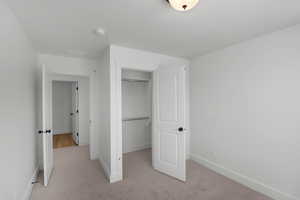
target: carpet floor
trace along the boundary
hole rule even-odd
[[[187,179],[186,184],[182,182],[153,170],[151,166],[151,150],[146,150],[129,153],[124,155],[124,181],[112,184],[108,183],[99,162],[89,160],[88,146],[83,147],[70,147],[54,149],[55,167],[48,188],[43,187],[42,182],[42,175],[39,178],[40,183],[35,184],[32,195],[32,200],[270,200],[270,198],[265,196],[239,184],[200,165],[192,161],[187,161]]]

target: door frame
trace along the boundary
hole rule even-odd
[[[75,102],[73,102],[73,85],[75,82],[77,88],[78,86],[79,80],[76,78],[70,77],[63,79],[65,78],[59,78],[52,75],[50,75],[50,79],[52,87],[52,91],[51,100],[53,99],[53,84],[56,82],[60,82],[71,83],[72,86],[71,87],[72,95],[71,93],[72,103],[71,101],[72,107],[72,115],[69,117],[71,117],[72,127],[72,137],[74,141],[78,146],[79,144],[74,136],[75,135],[74,130],[74,116],[79,115],[77,116],[78,120],[75,120],[75,123],[78,128],[79,126],[79,116],[80,115],[76,114],[76,110],[79,109],[79,91],[74,91],[77,93],[76,95],[78,99],[75,99]],[[53,122],[53,109],[54,111],[53,105],[53,101],[51,104],[52,120]],[[76,105],[76,109],[73,108],[74,104]],[[65,133],[71,133],[69,132],[62,132]],[[54,135],[54,129],[53,131],[53,137]]]
[[[79,83],[79,81],[72,81],[72,87],[71,85],[72,95],[72,135],[73,139],[78,146],[79,144],[79,136],[76,134],[77,132],[80,133],[78,129],[79,129],[79,114],[75,111],[79,110],[79,92],[76,88],[78,87]],[[75,98],[74,96],[75,94]],[[75,120],[75,124],[74,122]]]
[[[47,70],[46,76],[48,77],[51,82],[51,86],[52,88],[53,81],[61,81],[72,82],[77,81],[78,83],[80,82],[79,77],[86,78],[88,79],[89,91],[89,120],[90,122],[94,122],[95,121],[93,113],[92,101],[93,101],[92,96],[93,90],[92,92],[93,86],[92,87],[93,82],[92,77],[94,73],[89,74],[91,75],[79,74],[67,74],[54,71],[49,67],[45,66]],[[93,145],[93,142],[91,142],[93,134],[93,130],[94,131],[90,123],[89,129],[89,151],[90,159],[93,160],[95,159],[93,155],[92,156],[92,152],[95,152],[94,149],[97,149],[97,146]],[[52,90],[51,88],[50,95],[50,107],[51,117],[53,112],[52,107]],[[42,169],[43,167],[43,156],[41,156],[41,159],[39,165],[41,166],[38,168]]]
[[[143,65],[127,66],[120,65],[116,62],[112,62],[111,73],[111,90],[116,92],[111,92],[111,99],[115,99],[114,103],[111,102],[111,165],[110,174],[107,174],[108,180],[109,178],[110,183],[118,182],[123,180],[123,152],[122,141],[123,137],[122,132],[122,71],[123,69],[140,71],[149,72],[153,73],[160,65],[151,65],[147,64]],[[185,110],[185,123],[188,131],[186,133],[187,148],[189,148],[189,103],[188,76],[188,64],[174,64],[183,66],[186,70],[185,77],[186,75],[186,86],[185,90],[186,93],[185,98],[186,96],[185,103],[186,101]],[[185,151],[187,152],[186,158],[189,159],[189,154],[188,156],[189,151]],[[152,136],[153,134],[153,127],[152,129]],[[167,65],[163,64],[162,67]],[[153,114],[152,119],[153,121]]]
[[[52,84],[53,86],[53,82],[56,81],[71,82],[75,82],[79,85],[76,86],[79,86],[82,81],[82,80],[79,79],[82,78],[88,79],[88,84],[90,89],[90,84],[89,77],[85,76],[71,75],[63,75],[55,73],[54,74],[50,74],[51,85]],[[51,114],[53,110],[53,106],[52,99],[53,95],[51,94],[51,102],[50,106],[51,112]],[[79,102],[80,88],[78,92],[77,90],[78,98],[78,103],[77,107],[80,111]],[[78,119],[77,124],[78,128],[79,130],[80,123],[80,115],[78,115]],[[90,112],[92,112],[91,107],[89,104],[89,116],[91,116]],[[89,127],[89,138],[91,138],[91,131]],[[80,140],[78,137],[78,142],[79,141],[77,145],[80,146]],[[80,131],[78,130],[78,131],[80,136]],[[52,91],[50,92],[52,93]],[[91,92],[90,90],[89,92]],[[90,97],[90,94],[89,95]],[[90,105],[90,102],[89,103]]]

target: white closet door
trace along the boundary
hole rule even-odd
[[[186,180],[186,153],[185,140],[186,136],[184,131],[185,121],[185,72],[184,67],[168,66],[160,67],[154,72],[153,81],[153,101],[154,105],[153,114],[153,143],[152,147],[153,159],[153,167],[157,170],[184,181]]]

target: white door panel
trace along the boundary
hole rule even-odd
[[[176,167],[178,160],[177,162],[178,153],[176,148],[175,151],[170,151],[163,147],[167,147],[170,146],[170,147],[174,146],[178,146],[178,144],[177,135],[171,132],[165,131],[161,131],[160,134],[160,148],[161,150],[160,155],[160,159],[164,164]]]
[[[154,72],[153,81],[154,84],[153,97],[154,106],[153,111],[153,164],[154,168],[160,171],[183,181],[186,179],[185,154],[186,149],[185,146],[185,135],[184,131],[185,123],[185,72],[184,67],[168,66],[160,67]]]
[[[167,122],[167,121],[171,122],[175,122],[178,121],[178,110],[177,105],[178,107],[177,96],[178,78],[176,75],[167,73],[168,72],[162,72],[157,76],[159,76],[157,80],[159,85],[159,92],[158,96],[159,100],[159,120]]]
[[[53,161],[53,142],[52,121],[52,115],[51,108],[52,100],[51,96],[52,92],[52,83],[47,73],[46,69],[43,65],[42,72],[42,123],[43,145],[43,157],[44,179],[44,185],[47,186],[49,182],[53,169],[54,164]]]

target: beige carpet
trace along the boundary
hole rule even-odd
[[[88,147],[66,147],[68,148],[55,149],[54,153],[55,161],[55,169],[49,186],[46,188],[39,183],[34,185],[32,200],[271,200],[269,198],[226,178],[211,171],[204,167],[199,165],[192,161],[187,161],[187,182],[183,183],[177,180],[153,170],[151,166],[151,152],[147,150],[135,152],[124,155],[124,172],[125,180],[119,183],[109,184],[106,180],[102,170],[98,161],[92,161],[88,160]]]

